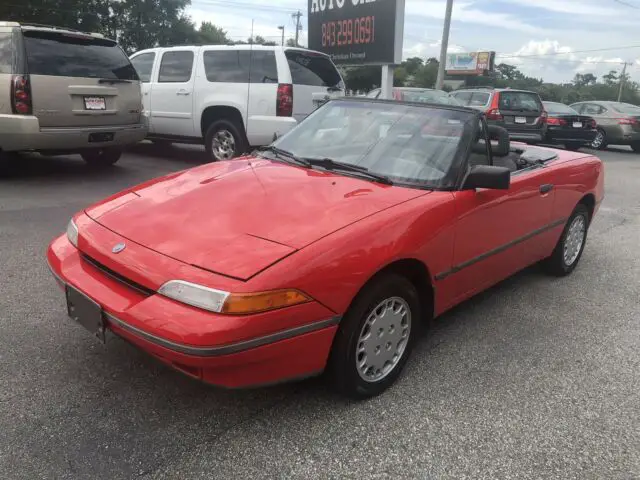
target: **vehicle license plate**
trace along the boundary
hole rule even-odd
[[[515,117],[514,120],[515,123],[522,124],[526,124],[526,117]]]
[[[101,306],[76,289],[67,285],[66,289],[67,311],[69,316],[75,321],[81,325],[98,338],[102,343],[106,343],[105,332],[105,325],[103,319],[102,310]]]
[[[576,128],[582,128],[582,122],[573,122],[573,127]]]
[[[85,110],[105,110],[106,106],[105,97],[84,97]]]

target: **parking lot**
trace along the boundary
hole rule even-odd
[[[64,298],[48,271],[44,253],[47,243],[64,229],[72,212],[121,189],[156,176],[204,163],[204,149],[193,147],[160,148],[140,143],[108,171],[89,170],[79,158],[24,157],[22,165],[0,182],[0,263],[2,270],[0,313],[0,479],[71,478],[457,478],[640,478],[640,253],[640,156],[623,147],[598,153],[606,164],[606,199],[591,229],[585,253],[574,275],[561,279],[547,277],[534,266],[446,314],[417,346],[401,380],[384,395],[365,402],[349,402],[328,391],[320,379],[256,390],[224,391],[203,385],[176,373],[118,339],[103,347],[65,316]]]

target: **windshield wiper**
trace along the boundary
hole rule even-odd
[[[293,161],[293,162],[306,167],[311,167],[311,163],[306,159],[297,156],[291,152],[279,148],[275,146],[270,145],[258,148],[257,151],[262,152],[269,152],[273,153],[276,157],[280,158],[284,158]]]
[[[313,166],[319,166],[328,170],[352,172],[364,175],[377,181],[391,186],[393,183],[388,177],[377,173],[370,172],[368,168],[361,166],[337,161],[326,157],[324,158],[304,158]]]

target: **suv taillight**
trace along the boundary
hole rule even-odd
[[[277,112],[277,116],[286,117],[292,116],[293,106],[293,86],[290,84],[279,84],[277,90],[277,103],[276,108]]]
[[[545,110],[542,110],[540,117],[540,120],[542,124],[543,124],[547,123],[549,119],[548,114]],[[560,119],[561,125],[565,124],[567,123]]]
[[[26,75],[13,75],[11,83],[11,96],[12,110],[14,114],[29,115],[32,113],[32,103],[29,77]]]
[[[495,93],[492,97],[490,106],[486,112],[486,116],[487,120],[495,120],[499,121],[504,119],[499,109],[499,93]]]

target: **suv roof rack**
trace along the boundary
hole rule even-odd
[[[18,26],[25,27],[31,27],[63,31],[73,32],[100,38],[106,38],[103,34],[91,32],[87,32],[72,28],[68,27],[61,27],[52,25],[44,24],[29,22],[20,22]]]

